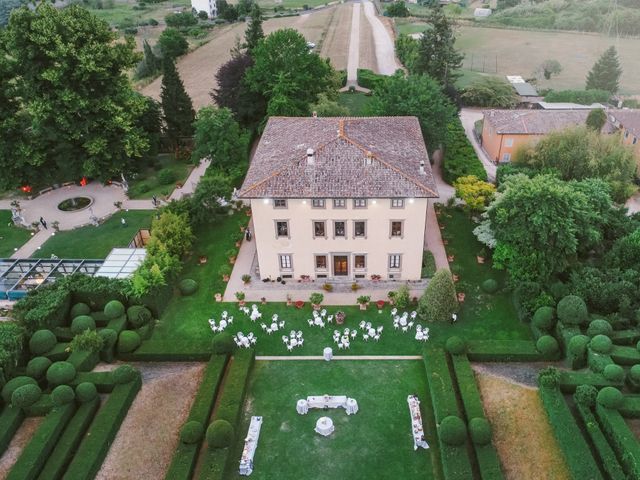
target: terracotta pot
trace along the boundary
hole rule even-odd
[[[312,304],[313,310],[317,311],[320,310],[321,306],[320,304]]]
[[[239,300],[238,303],[239,306],[242,307],[246,304],[246,301],[244,300]]]
[[[222,294],[220,293],[216,293],[215,296],[215,301],[218,302],[222,302]]]
[[[228,282],[230,278],[230,276],[228,275],[223,275],[223,280],[224,282]]]
[[[359,304],[360,310],[364,311],[367,310],[368,306],[368,302],[367,304]]]

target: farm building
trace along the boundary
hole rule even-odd
[[[205,11],[210,19],[217,17],[217,0],[191,0],[191,6],[196,12]]]

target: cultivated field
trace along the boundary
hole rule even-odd
[[[330,58],[334,68],[338,70],[346,70],[347,66],[350,35],[353,9],[353,4],[341,4],[335,8],[325,36],[322,45],[321,54],[323,57]]]

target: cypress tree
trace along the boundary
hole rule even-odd
[[[136,76],[138,78],[144,78],[152,76],[156,73],[161,69],[161,61],[153,52],[151,47],[146,40],[143,43],[143,48],[144,56],[137,69]]]
[[[448,321],[451,317],[458,309],[458,305],[455,287],[451,274],[447,269],[439,269],[432,278],[419,302],[418,309],[418,315],[422,320],[443,322]]]
[[[262,27],[263,17],[262,19],[261,9],[257,3],[253,5],[250,16],[250,22],[245,33],[245,46],[249,53],[256,47],[260,40],[264,39],[264,33]]]
[[[594,65],[592,69],[588,74],[586,82],[586,90],[596,89],[605,90],[615,94],[619,88],[619,82],[622,71],[615,47],[612,46],[604,52]]]
[[[189,137],[193,135],[194,131],[193,125],[195,118],[195,112],[193,108],[192,102],[185,89],[173,61],[165,59],[163,67],[163,76],[161,90],[161,100],[165,125],[165,132],[167,137],[172,144],[177,147],[181,137]]]

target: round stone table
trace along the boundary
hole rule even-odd
[[[316,425],[315,430],[319,435],[327,436],[334,432],[335,428],[332,420],[328,417],[322,417],[318,419]]]

